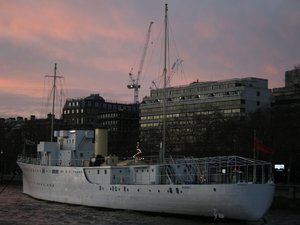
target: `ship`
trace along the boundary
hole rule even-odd
[[[137,145],[136,154],[126,159],[121,159],[114,155],[108,154],[108,131],[104,128],[97,128],[93,130],[59,130],[53,131],[53,125],[51,131],[56,141],[40,142],[37,146],[37,157],[30,157],[23,155],[19,156],[17,162],[22,171],[23,181],[23,192],[34,198],[49,201],[64,203],[121,210],[130,210],[148,212],[210,217],[254,221],[261,219],[267,212],[271,206],[273,199],[275,187],[272,177],[272,163],[252,158],[247,158],[239,156],[221,156],[197,158],[193,157],[165,157],[165,141],[162,142],[159,156],[143,156],[139,145]],[[165,120],[162,135],[165,139]],[[167,18],[167,4],[165,10],[165,18]],[[166,67],[163,73],[166,77]]]

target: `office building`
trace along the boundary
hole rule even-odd
[[[169,142],[175,144],[172,148],[181,149],[180,145],[187,142],[192,144],[195,140],[194,129],[195,126],[201,126],[199,121],[215,113],[221,113],[226,117],[245,117],[249,113],[256,111],[259,107],[267,107],[271,105],[272,100],[272,96],[271,92],[268,88],[268,81],[265,79],[250,77],[249,78],[235,79],[207,82],[194,82],[188,85],[169,87],[166,90],[160,89],[151,90],[150,96],[144,98],[140,106],[140,138],[143,143],[151,143],[153,146],[147,146],[147,152],[154,148],[158,148],[162,135],[161,135],[163,119],[163,110],[164,92],[166,101],[166,125]],[[152,154],[156,152],[148,152]]]
[[[280,105],[283,106],[300,106],[300,66],[295,66],[293,70],[287,71],[285,73],[285,87],[278,88],[274,88],[273,90],[273,94],[276,106]]]
[[[105,101],[99,94],[93,94],[85,98],[68,99],[65,104],[63,110],[63,120],[65,125],[73,129],[92,129],[97,127],[108,128],[108,138],[109,154],[116,154],[120,156],[131,154],[135,154],[136,144],[138,140],[139,120],[139,109],[138,104],[128,104]]]

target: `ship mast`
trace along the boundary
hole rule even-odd
[[[167,14],[168,10],[168,4],[165,4],[165,28],[164,47],[164,63],[163,76],[164,80],[163,91],[163,137],[162,146],[161,159],[161,163],[164,163],[165,161],[166,141],[166,92],[167,74],[167,66],[168,40],[168,18]]]
[[[59,78],[64,78],[61,76],[57,76],[57,63],[55,63],[54,66],[54,75],[46,75],[46,77],[54,78],[53,79],[53,84],[52,88],[53,92],[52,99],[52,107],[51,124],[51,133],[50,138],[51,142],[53,141],[54,125],[54,120],[55,114],[54,116],[55,110],[55,106],[56,90],[56,79]]]

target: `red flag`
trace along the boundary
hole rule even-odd
[[[255,149],[268,154],[272,154],[273,153],[273,149],[271,147],[264,145],[261,141],[256,138],[254,138],[254,147]]]

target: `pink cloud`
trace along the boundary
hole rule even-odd
[[[11,94],[16,93],[20,96],[43,96],[43,75],[53,73],[53,63],[56,62],[67,82],[67,87],[73,90],[72,94],[78,93],[75,97],[84,97],[84,93],[95,92],[105,93],[105,97],[123,99],[127,98],[131,101],[133,93],[126,88],[128,81],[128,73],[131,67],[137,70],[140,57],[138,50],[142,47],[149,22],[153,19],[155,23],[152,32],[153,41],[159,42],[155,33],[160,28],[159,23],[163,18],[163,4],[159,5],[154,1],[135,2],[131,1],[67,1],[55,0],[49,1],[19,0],[17,1],[1,1],[0,28],[0,89]],[[169,9],[172,29],[176,34],[175,38],[178,49],[183,55],[171,55],[171,64],[179,57],[184,60],[184,70],[186,74],[176,74],[173,78],[172,85],[185,84],[197,80],[211,80],[228,79],[238,76],[265,76],[274,87],[279,86],[284,78],[284,70],[299,62],[299,52],[296,47],[300,32],[298,28],[299,14],[297,10],[299,3],[284,3],[280,0],[275,0],[270,3],[258,4],[254,2],[248,3],[238,3],[231,1],[224,3],[207,0],[184,3],[179,2],[170,5]],[[161,54],[153,55],[151,66],[148,62],[152,51],[149,46],[141,81],[140,97],[148,95],[152,80],[161,75],[162,69],[158,67]]]
[[[31,80],[26,79],[21,77],[12,78],[8,76],[4,76],[6,77],[0,77],[0,89],[5,92],[11,92],[13,89],[14,94],[26,94],[35,97],[40,97],[43,90],[42,85],[42,81],[40,82],[35,82]]]
[[[263,65],[262,72],[263,70],[263,73],[270,77],[275,76],[281,73],[284,73],[278,69],[275,65],[271,64],[265,64],[267,65]]]
[[[218,33],[217,29],[205,21],[197,21],[193,26],[195,33],[200,39],[210,39],[215,37],[219,34]]]
[[[1,16],[0,25],[0,32],[5,35],[19,41],[23,40],[34,41],[38,38],[49,37],[68,41],[74,39],[84,39],[92,36],[97,37],[117,39],[125,39],[136,40],[138,35],[137,30],[126,26],[123,21],[126,15],[126,11],[124,9],[116,8],[111,8],[110,11],[104,11],[100,9],[98,17],[93,17],[88,15],[88,12],[82,12],[79,8],[73,7],[60,1],[50,2],[35,2],[32,4],[28,4],[28,2],[18,2],[17,6],[14,2],[6,2],[0,7],[4,7],[4,12]]]

